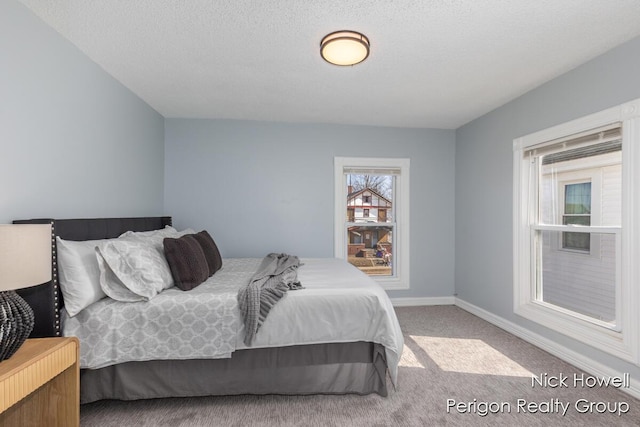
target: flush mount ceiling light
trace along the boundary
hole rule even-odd
[[[363,61],[368,57],[370,45],[368,38],[362,34],[354,31],[343,30],[334,32],[327,35],[323,38],[320,44],[320,53],[323,59],[332,64],[342,66],[348,66],[357,64]]]

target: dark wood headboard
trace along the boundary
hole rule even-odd
[[[107,218],[79,219],[42,219],[20,220],[12,221],[16,224],[52,224],[52,281],[30,288],[17,291],[33,309],[35,317],[35,324],[30,338],[61,336],[60,309],[64,306],[58,280],[56,236],[66,240],[81,241],[114,238],[127,231],[148,231],[163,228],[168,225],[172,225],[172,218],[166,216],[162,217]]]

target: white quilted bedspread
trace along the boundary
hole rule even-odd
[[[235,349],[247,348],[243,343],[244,331],[237,302],[237,293],[240,286],[248,281],[260,264],[260,258],[232,258],[223,260],[223,268],[201,285],[190,291],[184,292],[174,287],[166,290],[147,302],[121,302],[105,298],[93,304],[71,319],[63,310],[63,331],[65,336],[78,336],[81,343],[81,368],[98,368],[122,362],[166,359],[228,358]],[[298,278],[305,289],[291,291],[275,305],[257,334],[253,347],[268,347],[337,342],[369,341],[385,345],[390,376],[395,384],[399,358],[403,347],[403,338],[393,307],[385,291],[370,278],[341,259],[300,259],[303,264],[298,271]]]

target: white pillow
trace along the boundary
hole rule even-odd
[[[106,296],[100,285],[100,273],[95,254],[95,247],[107,240],[74,241],[64,240],[57,236],[57,256],[60,279],[60,286],[64,300],[65,307],[68,313],[72,317],[91,304]]]
[[[165,228],[160,230],[155,230],[143,232],[136,232],[128,231],[119,236],[119,239],[124,239],[144,242],[153,246],[164,258],[164,251],[163,240],[168,237],[175,238],[181,237],[182,235],[195,233],[195,231],[191,229],[186,229],[181,232],[170,226],[165,226]]]
[[[144,301],[143,297],[129,290],[115,274],[103,257],[97,246],[95,249],[95,253],[100,271],[100,282],[99,282],[103,292],[112,299],[124,302],[131,302]]]
[[[127,231],[120,235],[119,238],[136,237],[151,237],[159,235],[165,235],[168,237],[173,234],[178,233],[178,232],[174,227],[167,225],[164,229],[153,230],[142,232]]]
[[[137,239],[121,238],[101,243],[95,250],[100,272],[100,285],[105,293],[114,299],[127,302],[140,301],[146,301],[154,297],[163,290],[173,286],[173,280],[170,268],[163,253],[159,252],[149,239]]]

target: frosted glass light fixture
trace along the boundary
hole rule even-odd
[[[320,53],[323,59],[332,64],[342,66],[348,66],[357,64],[365,60],[369,55],[370,47],[370,43],[368,38],[362,34],[354,31],[343,30],[331,33],[325,36],[320,43]]]

